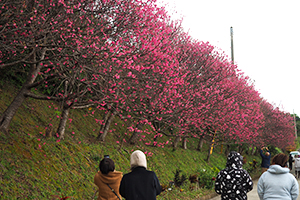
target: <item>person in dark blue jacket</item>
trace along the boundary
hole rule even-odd
[[[270,165],[271,158],[271,154],[268,148],[266,147],[262,147],[260,151],[260,154],[262,158],[262,162],[261,165],[262,169],[262,173],[263,173],[268,170],[268,169]]]
[[[155,173],[155,172],[147,170],[147,163],[145,154],[141,150],[136,150],[131,154],[130,163],[131,169],[132,171],[124,175],[121,182],[119,189],[119,194],[127,200],[156,200],[156,196],[160,194],[162,190],[160,183]]]

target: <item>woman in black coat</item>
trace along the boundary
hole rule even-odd
[[[221,199],[224,200],[246,200],[247,198],[247,193],[253,189],[253,183],[251,178],[247,171],[242,168],[243,165],[242,160],[243,162],[243,157],[238,153],[234,151],[230,152],[227,158],[226,168],[220,171],[217,176],[215,183],[215,190],[217,194],[221,194]]]
[[[135,150],[131,155],[130,163],[131,167],[131,172],[124,175],[121,181],[119,192],[126,200],[156,200],[156,196],[161,193],[161,186],[155,172],[147,170],[147,163],[145,154],[139,150]]]
[[[289,154],[289,169],[292,170],[292,168],[294,160],[291,154]]]

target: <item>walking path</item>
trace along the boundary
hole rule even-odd
[[[258,179],[254,180],[253,179],[254,186],[253,184],[253,189],[248,193],[247,194],[248,199],[251,200],[259,200],[259,197],[257,193],[257,185]],[[219,195],[215,197],[209,200],[221,200],[221,196]],[[292,174],[295,174],[294,170],[294,166],[293,169],[291,171]],[[300,179],[296,179],[298,180],[299,187],[300,185]],[[297,199],[298,200],[300,200],[300,194]]]
[[[248,193],[247,194],[248,199],[251,200],[259,200],[259,198],[257,192],[257,186],[258,178],[257,180],[253,180],[254,186],[253,184],[253,189]],[[215,197],[209,200],[221,200],[221,196],[219,195]]]

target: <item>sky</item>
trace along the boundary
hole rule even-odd
[[[235,0],[157,0],[158,5],[162,6],[167,4],[166,8],[172,19],[183,19],[182,25],[185,32],[188,32],[196,40],[207,42],[220,49],[231,59],[231,40],[230,27],[232,27],[233,33],[233,48],[234,60],[240,70],[254,82],[255,90],[259,92],[261,96],[276,107],[285,112],[294,113],[300,116],[300,64],[299,60],[300,56],[300,0],[253,0],[249,1]]]

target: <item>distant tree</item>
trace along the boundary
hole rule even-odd
[[[279,110],[279,108],[274,106],[266,101],[267,100],[262,99],[261,104],[260,103],[261,110],[264,115],[264,125],[259,131],[259,138],[257,147],[258,146],[259,147],[263,145],[270,145],[283,149],[290,145],[293,145],[295,140],[295,132],[293,119],[290,114]]]

